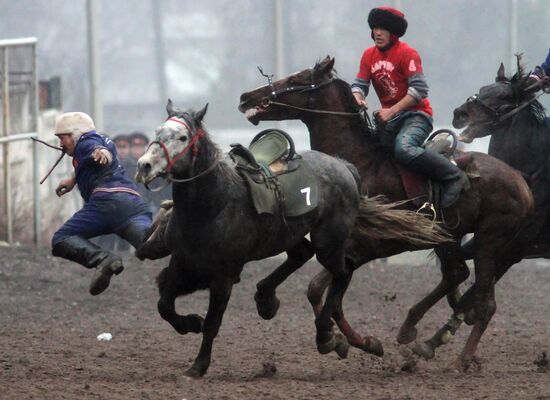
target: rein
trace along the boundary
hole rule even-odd
[[[478,104],[490,111],[493,115],[493,119],[477,123],[475,124],[480,125],[496,125],[504,121],[513,116],[534,102],[538,100],[539,97],[547,92],[543,90],[538,94],[534,97],[527,101],[519,105],[517,105],[510,111],[506,113],[502,114],[497,110],[487,105],[483,101],[479,100],[478,95],[474,95],[468,98],[466,102],[473,102]],[[534,87],[534,85],[532,85],[524,90],[528,90]]]
[[[295,106],[277,101],[274,101],[280,96],[289,93],[304,93],[314,91],[324,87],[330,84],[335,80],[331,78],[326,81],[316,84],[313,83],[313,71],[311,74],[311,84],[307,85],[302,85],[292,86],[279,90],[275,90],[273,83],[273,74],[265,74],[260,66],[258,69],[262,75],[268,79],[268,84],[271,89],[270,97],[263,98],[262,107],[267,107],[270,105],[276,105],[317,114],[323,114],[347,116],[358,116],[365,111],[361,110],[353,113],[314,109],[313,107],[306,108]],[[310,99],[307,103],[311,104],[314,102]]]
[[[348,116],[357,116],[361,114],[363,110],[351,113],[352,112],[342,112],[326,110],[311,109],[295,106],[285,103],[274,101],[268,99],[264,106],[275,105],[283,106],[288,108],[295,109],[312,113],[321,114],[337,115]]]

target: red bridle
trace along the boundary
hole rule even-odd
[[[147,151],[154,144],[158,144],[163,151],[168,164],[166,170],[169,174],[176,161],[182,157],[191,149],[194,160],[198,154],[198,149],[196,143],[205,135],[205,131],[200,128],[196,130],[196,134],[191,137],[190,141],[186,147],[182,151],[177,154],[171,159],[167,148],[165,144],[158,140],[153,141],[148,145]],[[190,133],[191,129],[188,124],[184,121],[174,117],[170,117],[165,121],[173,121],[185,126]]]

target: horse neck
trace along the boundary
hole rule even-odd
[[[327,154],[340,157],[356,165],[365,161],[375,159],[376,147],[372,145],[371,141],[363,130],[362,122],[358,116],[323,114],[306,114],[302,120],[306,125],[309,131],[310,137],[310,145],[311,149],[323,152]],[[349,103],[335,87],[328,93],[323,95],[320,100],[318,108],[332,111],[352,113],[357,111],[348,106],[344,105]]]
[[[489,145],[489,154],[503,161],[514,168],[526,174],[531,174],[541,167],[546,161],[550,145],[548,128],[540,124],[531,123],[523,114],[515,118],[511,123],[506,126],[495,129],[492,133]]]
[[[206,216],[216,214],[223,206],[227,200],[230,190],[230,184],[226,178],[227,174],[224,174],[224,168],[228,168],[228,165],[222,161],[211,171],[201,176],[198,176],[201,172],[205,171],[217,162],[215,152],[210,152],[204,156],[199,156],[186,179],[190,179],[195,176],[199,177],[187,182],[174,182],[172,192],[173,192],[174,208],[184,211],[186,215],[196,217]]]

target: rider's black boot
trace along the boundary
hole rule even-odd
[[[104,250],[87,239],[79,236],[72,236],[54,245],[52,251],[52,255],[70,260],[78,263],[87,268],[96,268],[97,270],[92,280],[91,285],[89,290],[91,295],[97,295],[103,292],[109,285],[112,275],[117,275],[123,271],[122,260],[116,255]]]
[[[438,153],[429,150],[425,150],[422,154],[411,161],[408,165],[411,169],[441,182],[442,186],[441,208],[445,208],[450,206],[455,203],[458,199],[462,190],[468,190],[470,186],[469,181],[465,173],[443,156]]]

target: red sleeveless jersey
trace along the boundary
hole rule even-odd
[[[423,74],[421,60],[416,50],[404,42],[398,41],[386,51],[382,51],[375,46],[365,50],[362,56],[360,64],[360,68],[357,78],[368,81],[371,81],[383,108],[389,108],[401,100],[407,93],[409,87],[408,82],[409,78],[415,75]],[[428,98],[424,98],[410,109],[424,112],[431,116],[433,112]]]

